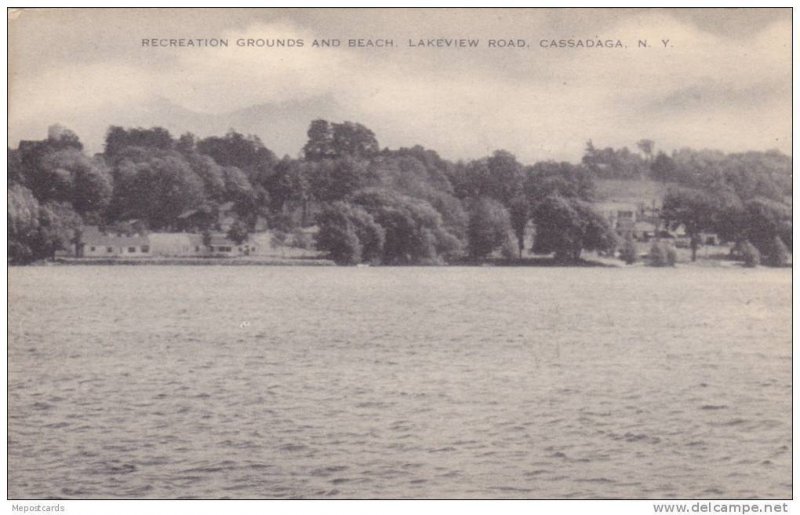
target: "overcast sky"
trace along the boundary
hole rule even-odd
[[[188,130],[202,136],[221,134],[231,128],[258,135],[277,154],[296,156],[306,139],[305,130],[313,118],[362,122],[375,132],[381,145],[392,148],[422,144],[453,160],[479,157],[501,148],[513,152],[525,163],[543,159],[578,161],[589,138],[598,146],[634,146],[639,139],[650,138],[664,151],[685,146],[733,151],[777,149],[791,153],[791,13],[790,9],[632,10],[535,9],[517,10],[322,10],[58,10],[20,12],[9,24],[9,145],[15,147],[20,139],[43,139],[49,125],[59,123],[76,131],[90,152],[100,151],[107,126],[165,126],[176,136]],[[228,38],[229,48],[142,48],[142,38]],[[481,39],[479,49],[409,48],[407,40],[457,37]],[[598,39],[620,41],[628,48],[540,48],[541,39]],[[235,45],[238,38],[303,38],[304,48],[242,48]],[[394,49],[345,48],[349,38],[393,38]],[[487,48],[489,39],[525,39],[529,48]],[[343,48],[320,49],[309,46],[314,38],[341,38]],[[650,48],[638,48],[638,40],[647,40]]]

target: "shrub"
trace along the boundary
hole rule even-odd
[[[314,244],[313,237],[309,234],[305,232],[300,228],[296,228],[292,233],[291,244],[294,247],[307,250],[313,248]]]
[[[665,242],[655,241],[651,247],[649,255],[650,266],[664,267],[667,266],[674,266],[676,262],[677,256],[676,250],[673,246]]]
[[[502,257],[508,261],[511,261],[518,257],[519,248],[517,244],[513,235],[509,234],[505,240],[501,248],[501,253]]]
[[[675,266],[677,259],[677,252],[674,246],[670,245],[672,244],[665,243],[667,260],[667,266]]]
[[[759,265],[761,257],[760,253],[756,247],[747,240],[741,247],[741,253],[744,265],[744,266],[749,267],[755,267]]]
[[[249,233],[247,226],[242,221],[237,220],[232,224],[227,233],[227,238],[239,245],[248,239]]]
[[[635,242],[634,242],[631,234],[627,234],[623,242],[622,247],[620,251],[620,258],[627,264],[631,264],[635,263],[638,259],[637,250]]]
[[[766,265],[773,267],[781,267],[786,265],[788,261],[789,253],[788,249],[779,236],[775,236],[772,241],[768,243],[765,259],[764,261]]]

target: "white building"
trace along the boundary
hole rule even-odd
[[[151,255],[150,245],[147,236],[136,234],[131,235],[120,232],[101,232],[97,226],[85,226],[81,233],[80,238],[76,244],[75,255],[79,257],[146,257]]]
[[[614,202],[601,202],[594,205],[595,207],[609,223],[612,229],[621,234],[629,232],[633,232],[637,219],[637,215],[640,210],[638,205],[634,203]]]
[[[208,250],[203,243],[203,235],[187,233],[150,233],[148,236],[151,248],[151,253],[156,256],[172,257],[203,256],[208,255]]]

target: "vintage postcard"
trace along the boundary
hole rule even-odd
[[[735,511],[753,499],[762,512],[785,512],[792,487],[792,9],[547,8],[65,9],[8,9],[7,262],[8,266],[8,497],[22,507],[57,510],[73,499],[492,499],[653,500],[651,510]]]

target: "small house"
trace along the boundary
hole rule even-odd
[[[596,204],[595,207],[608,222],[612,229],[621,235],[632,233],[634,231],[637,220],[637,214],[639,211],[639,206],[634,203],[612,202],[602,202]]]

